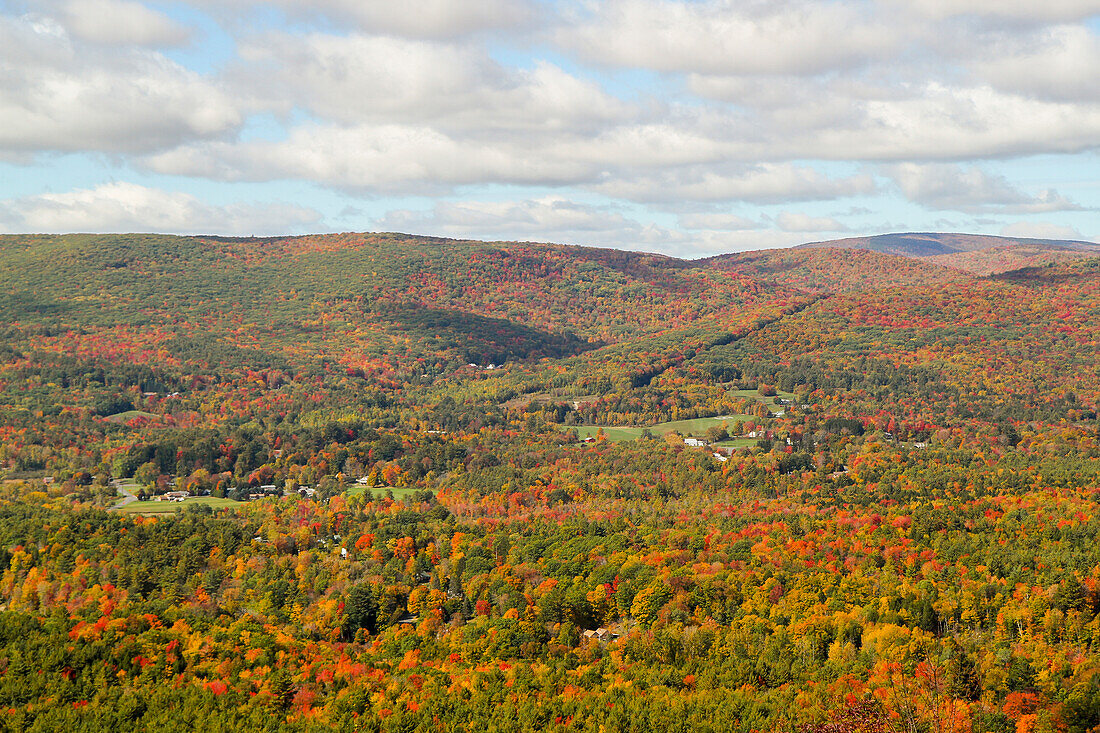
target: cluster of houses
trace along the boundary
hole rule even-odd
[[[307,486],[300,486],[295,490],[286,489],[280,490],[273,484],[262,485],[256,490],[240,496],[240,501],[253,501],[265,498],[283,496],[298,496],[306,498],[314,498],[317,489]],[[155,501],[183,502],[192,496],[188,491],[174,490],[153,497]],[[238,492],[237,486],[227,490],[227,494]],[[209,491],[203,491],[200,495],[209,495]]]
[[[316,494],[316,489],[308,486],[299,486],[296,490],[286,489],[280,491],[274,484],[260,485],[258,492],[249,492],[247,496],[247,501],[252,501],[270,497],[281,497],[298,496],[307,498],[311,498]]]

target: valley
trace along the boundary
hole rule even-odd
[[[127,235],[0,235],[0,730],[202,729],[311,730],[437,730],[1020,731],[1088,732],[1100,726],[1100,258],[1087,243],[907,234],[689,260],[610,249],[348,233],[264,238]]]

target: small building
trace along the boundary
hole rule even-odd
[[[714,458],[721,462],[726,462],[729,460],[728,457],[719,452],[714,452],[713,455]]]
[[[600,642],[605,642],[610,640],[613,636],[609,629],[602,627],[593,630],[585,630],[582,636],[586,639],[594,639]]]
[[[684,438],[684,444],[690,447],[705,447],[706,443],[703,441],[692,437]]]

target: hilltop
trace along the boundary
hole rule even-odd
[[[1071,240],[1056,240],[950,233],[897,233],[808,243],[799,246],[803,248],[858,249],[920,259],[982,275],[994,274],[1032,265],[1063,261],[1070,259],[1094,257],[1100,254],[1100,245],[1090,242]]]

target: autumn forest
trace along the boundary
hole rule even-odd
[[[486,243],[381,233],[259,239],[144,235],[0,235],[0,731],[779,731],[787,733],[1098,733],[1100,716],[1100,257],[1037,250],[929,259],[856,248],[808,247],[688,260],[614,250],[510,242]]]

